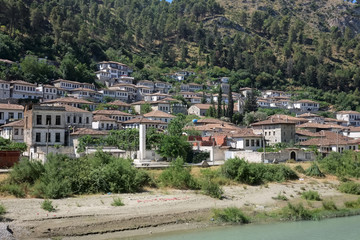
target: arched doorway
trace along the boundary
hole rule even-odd
[[[290,155],[290,159],[293,160],[297,161],[296,160],[296,154],[293,150]]]

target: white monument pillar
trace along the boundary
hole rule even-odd
[[[146,125],[144,124],[140,124],[139,129],[139,156],[138,158],[140,162],[143,162],[146,157]]]

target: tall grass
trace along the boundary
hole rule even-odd
[[[301,197],[307,200],[314,201],[321,201],[321,198],[318,192],[316,191],[308,190],[310,191],[303,192],[301,195]]]
[[[350,182],[345,182],[341,183],[339,187],[338,186],[339,191],[345,193],[349,194],[360,195],[360,184],[358,183],[353,182],[349,181]]]
[[[235,207],[227,207],[229,208],[221,209],[214,209],[213,212],[213,217],[216,221],[230,223],[245,224],[250,222],[250,219],[239,209]]]

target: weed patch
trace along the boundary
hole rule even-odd
[[[48,199],[46,199],[42,202],[41,207],[41,208],[49,212],[55,212],[56,210],[52,203],[53,202]]]
[[[213,212],[213,217],[216,221],[230,223],[245,224],[250,222],[250,220],[246,215],[245,216],[241,210],[235,207],[228,207],[230,208],[220,209],[214,209]]]
[[[318,192],[316,191],[308,190],[310,191],[303,192],[301,195],[301,197],[307,200],[314,201],[321,201],[321,198]]]

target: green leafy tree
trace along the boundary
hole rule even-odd
[[[144,114],[148,113],[152,111],[151,105],[149,103],[145,103],[141,105],[140,108],[140,114]]]
[[[178,157],[180,157],[187,160],[187,156],[192,152],[191,144],[186,141],[186,137],[181,137],[174,135],[165,135],[162,139],[158,151],[160,155],[169,159],[174,159]]]

